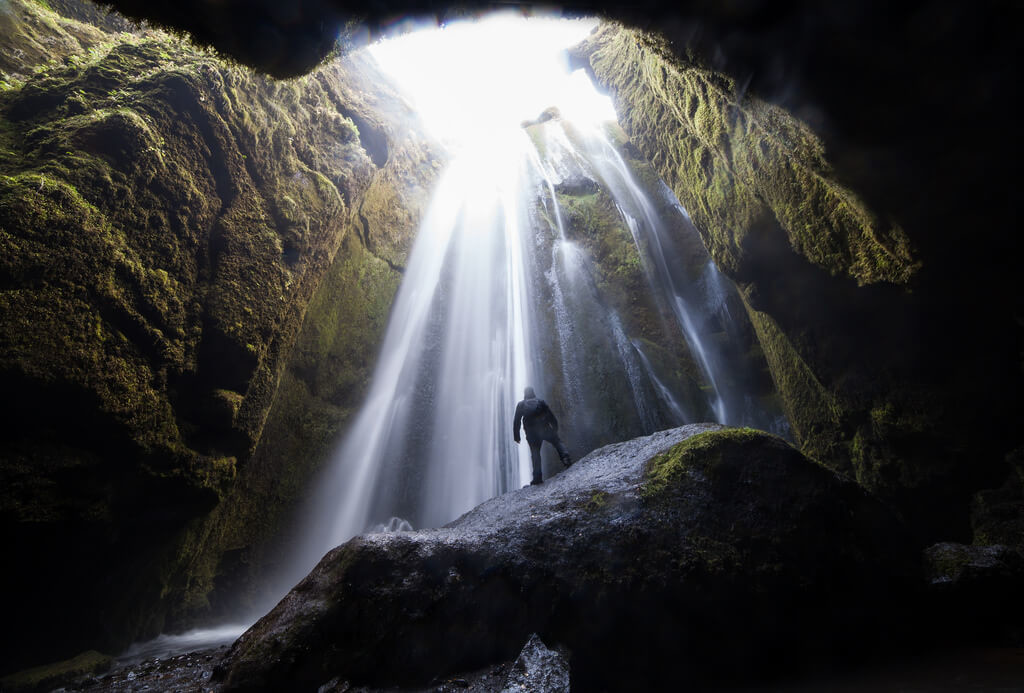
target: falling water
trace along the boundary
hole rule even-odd
[[[572,30],[547,46],[517,36],[524,20],[465,52],[481,63],[488,48],[502,54],[525,80],[484,72],[484,82],[461,85],[470,91],[446,120],[435,107],[453,95],[439,92],[456,82],[467,61],[400,70],[383,46],[374,55],[410,94],[424,119],[451,148],[451,162],[440,177],[422,221],[394,305],[369,392],[319,486],[302,548],[289,580],[300,578],[326,550],[365,530],[397,531],[446,523],[487,498],[516,488],[529,479],[529,451],[511,440],[512,412],[526,385],[534,385],[559,416],[564,436],[576,458],[598,445],[711,416],[724,423],[743,423],[752,405],[728,370],[736,365],[708,336],[713,322],[726,332],[728,287],[710,264],[703,277],[687,277],[660,210],[636,181],[600,122],[615,119],[608,100],[596,93],[582,72],[570,74],[560,49],[582,38],[589,26],[548,21],[534,26],[571,26]],[[586,249],[569,237],[556,188],[572,178],[596,182],[611,196],[634,240],[652,302],[676,336],[666,353],[690,352],[706,402],[684,405],[678,368],[655,364],[599,286],[597,265]],[[483,108],[521,87],[526,103],[466,118],[467,104]],[[538,148],[520,123],[550,106],[559,106],[562,116],[530,127],[545,145]],[[426,44],[415,44],[416,60],[428,64],[437,51]],[[666,210],[681,219],[686,213],[673,198]],[[495,83],[502,89],[494,95],[480,91]],[[446,41],[453,41],[459,29],[449,27]],[[430,76],[433,91],[421,91]]]
[[[517,486],[529,461],[526,451],[517,447],[508,434],[515,401],[533,374],[527,358],[532,349],[524,259],[527,232],[529,139],[520,129],[504,140],[490,142],[487,148],[466,148],[454,159],[439,181],[409,257],[367,399],[337,453],[320,501],[331,517],[310,539],[310,551],[316,554],[389,517],[401,517],[417,526],[444,524],[482,500]],[[495,175],[480,176],[481,168]]]

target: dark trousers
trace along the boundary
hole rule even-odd
[[[569,452],[556,433],[551,433],[543,438],[534,439],[526,438],[530,448],[533,470],[533,481],[538,482],[542,480],[541,449],[541,445],[545,440],[554,446],[564,464],[569,458]]]

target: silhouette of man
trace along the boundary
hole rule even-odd
[[[571,465],[572,461],[568,451],[559,438],[557,431],[557,420],[545,401],[537,398],[532,387],[525,387],[524,400],[519,402],[516,408],[513,425],[513,436],[516,443],[520,443],[520,424],[525,429],[527,441],[530,447],[533,470],[531,485],[542,484],[541,451],[542,442],[546,440],[555,447],[563,464],[567,467]]]

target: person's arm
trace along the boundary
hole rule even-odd
[[[548,420],[550,426],[553,430],[557,431],[558,427],[558,423],[556,418],[552,411],[545,401],[541,400],[546,411]]]
[[[516,408],[513,425],[513,438],[516,443],[520,443],[520,427],[523,414],[523,402],[519,402]]]

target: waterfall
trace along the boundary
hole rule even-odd
[[[307,540],[311,559],[371,525],[399,517],[417,526],[441,525],[487,498],[517,486],[529,467],[528,451],[515,445],[510,435],[512,414],[517,399],[535,374],[528,355],[534,350],[527,307],[530,302],[524,258],[528,252],[529,138],[517,128],[504,138],[492,138],[485,147],[465,147],[442,174],[420,227],[395,302],[367,399],[349,430],[320,489],[318,520]]]
[[[639,185],[608,134],[615,113],[582,72],[570,73],[559,50],[582,37],[577,24],[574,33],[547,53],[534,42],[520,42],[514,30],[493,40],[515,71],[532,70],[525,81],[489,73],[502,92],[477,92],[458,102],[463,111],[446,119],[431,110],[452,95],[440,92],[458,82],[459,63],[425,67],[438,53],[426,43],[415,43],[416,66],[403,74],[384,45],[373,53],[450,147],[452,158],[437,183],[412,248],[366,399],[317,485],[301,547],[288,580],[301,578],[328,549],[365,530],[397,531],[446,523],[488,498],[521,486],[530,479],[529,450],[512,442],[512,414],[525,386],[533,385],[560,418],[562,435],[576,458],[599,445],[708,417],[729,424],[760,424],[754,397],[743,389],[742,362],[717,342],[730,335],[729,286],[704,254],[698,275],[691,276],[665,215],[697,238],[682,207],[667,188],[650,190]],[[585,181],[580,205],[607,194],[617,210],[614,231],[632,237],[624,267],[642,267],[644,280],[637,296],[611,286],[617,279],[587,246],[593,242],[568,223],[563,192],[572,181]],[[494,103],[517,85],[542,101],[493,111]],[[519,124],[553,105],[562,115],[526,128]],[[467,104],[493,109],[466,120]],[[548,456],[546,475],[561,468]],[[437,31],[453,41],[457,27]],[[432,92],[421,83],[433,73]]]

